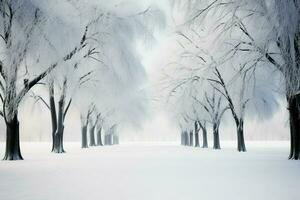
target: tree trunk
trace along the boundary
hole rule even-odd
[[[190,141],[189,146],[193,146],[193,131],[190,131]]]
[[[194,129],[195,135],[195,147],[200,147],[199,140],[199,129],[196,121],[194,125],[195,127],[195,131]]]
[[[291,140],[290,147],[290,152],[289,159],[299,160],[300,156],[300,94],[298,94],[288,98],[288,106],[290,122],[290,137],[291,135],[290,142]]]
[[[23,160],[20,149],[19,134],[19,122],[17,116],[17,114],[15,114],[12,120],[6,122],[6,146],[5,155],[3,160]]]
[[[204,126],[203,125],[202,129],[203,143],[202,148],[208,148],[207,133],[206,127]]]
[[[57,128],[54,139],[54,147],[53,152],[56,153],[65,153],[65,151],[63,147],[63,142],[64,124],[64,97],[63,95],[58,104],[58,119]]]
[[[52,131],[52,148],[51,152],[54,152],[55,139],[55,135],[57,130],[57,123],[56,108],[55,104],[54,93],[53,83],[54,82],[50,83],[49,90],[49,103],[51,115]]]
[[[243,124],[243,120],[241,119],[240,118],[239,123],[237,126],[237,139],[238,141],[237,148],[239,152],[246,152],[246,150],[244,138]]]
[[[95,130],[95,126],[91,126],[89,131],[90,133],[90,138],[89,136],[90,140],[90,146],[96,146],[95,141],[95,135],[94,134]]]
[[[220,145],[219,134],[219,129],[218,125],[214,123],[213,126],[213,149],[221,149]]]
[[[195,132],[195,147],[200,147],[199,140],[199,132],[197,132],[199,131]]]
[[[83,126],[82,127],[82,148],[88,148],[87,132],[87,126],[85,125]]]
[[[97,145],[99,146],[103,146],[101,135],[102,129],[101,127],[98,131],[97,129]]]
[[[190,146],[190,142],[189,135],[188,131],[185,131],[186,145],[186,146]]]
[[[59,125],[56,133],[55,134],[54,144],[54,148],[52,152],[57,153],[65,153],[65,151],[63,145],[63,137],[64,129],[64,125],[62,124],[63,125]]]

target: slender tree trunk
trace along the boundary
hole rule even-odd
[[[213,125],[213,149],[221,149],[220,145],[219,132],[219,128],[217,124],[215,122]]]
[[[239,152],[246,152],[246,150],[244,138],[243,123],[243,119],[240,119],[238,124],[237,125],[237,139],[238,141],[237,148]]]
[[[190,138],[189,146],[193,146],[193,131],[190,131],[189,135],[190,134],[189,138]]]
[[[101,128],[97,130],[97,145],[99,146],[103,146],[102,140],[101,136],[102,128]]]
[[[52,150],[50,151],[54,152],[55,135],[55,134],[57,130],[57,121],[56,108],[55,104],[54,91],[53,83],[54,82],[50,83],[49,88],[49,103],[51,116],[52,130]]]
[[[202,129],[203,143],[202,148],[208,148],[207,133],[206,127],[204,126],[203,125]]]
[[[199,131],[195,132],[195,147],[200,147],[199,140],[199,132],[197,132]]]
[[[197,120],[194,124],[195,128],[194,133],[195,131],[195,147],[200,147],[199,140],[199,129],[197,124]]]
[[[20,149],[19,134],[19,123],[18,119],[17,114],[15,114],[12,120],[6,122],[6,146],[5,155],[3,160],[23,160]]]
[[[87,127],[88,126],[84,125],[82,127],[82,148],[88,148],[88,144],[87,133]]]
[[[198,123],[202,130],[202,135],[203,141],[202,148],[207,148],[208,147],[207,136],[206,122],[201,123],[199,120]]]
[[[90,140],[90,146],[96,146],[95,141],[95,133],[94,135],[95,130],[95,126],[91,126],[89,131],[90,133],[90,138],[89,136]]]
[[[187,146],[187,136],[185,131],[184,130],[182,134],[183,134],[182,138],[183,136],[183,145],[186,146]]]
[[[300,93],[289,98],[288,99],[288,105],[290,121],[290,136],[291,134],[290,142],[291,140],[290,147],[290,152],[289,159],[299,160],[300,158]]]

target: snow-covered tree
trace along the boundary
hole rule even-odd
[[[230,51],[226,52],[226,57],[239,56],[247,54],[241,64],[249,63],[244,67],[253,70],[262,68],[265,69],[272,67],[280,73],[285,86],[284,91],[287,100],[290,117],[290,130],[291,136],[290,159],[299,159],[300,152],[299,109],[299,57],[300,10],[299,1],[292,0],[284,1],[280,0],[268,1],[267,0],[241,1],[213,0],[215,1],[188,1],[194,6],[190,6],[187,23],[196,25],[207,24],[212,18],[216,19],[212,24],[210,34],[215,34],[215,37],[224,44],[231,47]]]
[[[87,46],[87,41],[89,25],[82,27],[82,34],[73,45],[72,47],[60,54],[54,59],[43,59],[46,57],[37,53],[43,51],[47,51],[48,47],[47,43],[49,42],[48,33],[42,32],[51,25],[51,18],[34,4],[30,1],[7,1],[5,0],[0,2],[1,22],[1,48],[2,52],[0,69],[1,79],[1,100],[3,105],[3,109],[1,113],[5,120],[7,130],[6,139],[6,147],[5,160],[17,160],[22,159],[19,142],[19,132],[18,109],[20,104],[30,89],[36,85],[56,68],[60,65],[70,60],[79,52]]]

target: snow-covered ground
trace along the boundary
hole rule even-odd
[[[248,142],[248,153],[239,153],[235,151],[235,144],[230,142],[223,143],[223,150],[218,150],[184,147],[173,144],[158,143],[154,144],[147,143],[139,144],[125,144],[117,146],[99,147],[82,150],[79,143],[65,143],[66,154],[60,155],[49,153],[50,143],[22,143],[24,161],[0,161],[0,200],[82,200],[86,199],[119,200],[190,200],[194,199],[201,200],[263,200],[300,200],[300,161],[287,161],[288,147],[288,142]],[[4,144],[1,142],[0,156],[3,156]]]

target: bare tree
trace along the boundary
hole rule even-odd
[[[213,92],[212,97],[209,97],[207,93],[205,93],[205,103],[203,103],[195,97],[194,96],[195,101],[199,103],[205,110],[208,114],[213,127],[213,142],[214,140],[213,147],[215,149],[219,149],[221,148],[220,144],[219,133],[219,129],[222,117],[228,108],[226,105],[223,109],[223,107],[221,107],[221,104],[222,96],[216,96],[216,93],[214,89]]]

